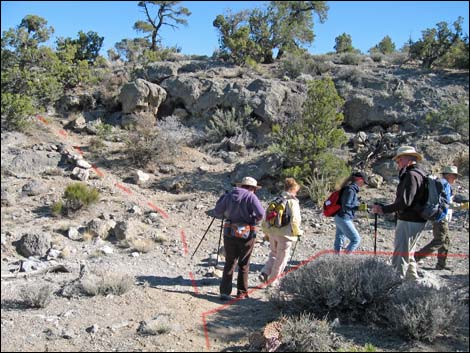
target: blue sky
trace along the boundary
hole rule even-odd
[[[443,21],[451,24],[460,16],[464,17],[463,29],[464,33],[469,33],[469,1],[329,1],[328,19],[322,24],[315,17],[314,32],[316,36],[312,46],[308,48],[311,53],[318,54],[334,51],[335,38],[342,33],[351,34],[353,46],[365,53],[385,36],[389,35],[399,49],[409,38],[416,40],[420,38],[423,29],[435,27],[436,23]],[[69,37],[76,38],[79,31],[94,31],[105,37],[101,53],[106,56],[106,51],[123,38],[133,38],[143,36],[131,28],[137,20],[144,20],[142,9],[137,6],[137,1],[23,1],[1,1],[1,31],[6,30],[19,24],[24,16],[32,14],[44,17],[55,30],[52,45],[58,37]],[[162,30],[163,44],[181,47],[183,54],[211,55],[218,46],[218,37],[216,29],[211,25],[217,14],[225,14],[228,8],[234,13],[244,9],[263,7],[268,3],[261,1],[184,1],[177,5],[186,7],[193,13],[188,18],[188,26],[177,29],[166,28]]]

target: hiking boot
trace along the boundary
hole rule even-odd
[[[225,301],[227,301],[232,299],[230,295],[224,294],[220,294],[220,300]]]
[[[261,273],[258,277],[258,279],[262,282],[266,282],[268,278],[268,275],[266,273],[262,272]]]
[[[249,297],[247,293],[239,293],[238,295],[237,293],[237,298],[242,299],[249,299]]]
[[[435,268],[437,270],[452,270],[452,268],[448,266],[444,265],[441,265],[437,264]]]

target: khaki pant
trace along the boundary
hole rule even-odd
[[[448,223],[445,219],[441,221],[433,223],[433,237],[432,241],[423,247],[422,249],[415,253],[415,257],[416,261],[431,255],[436,251],[438,252],[437,267],[445,267],[446,265],[447,256],[450,242],[449,233],[449,227]]]
[[[415,280],[419,278],[417,271],[417,267],[414,255],[415,249],[418,241],[424,228],[426,223],[411,222],[399,220],[398,219],[395,233],[394,252],[392,259],[392,264],[402,279],[411,279]]]
[[[279,275],[283,272],[287,264],[288,260],[289,252],[292,245],[292,241],[288,239],[284,236],[276,235],[269,235],[270,247],[270,252],[268,260],[262,270],[262,273],[265,273],[268,277],[269,280],[274,279],[272,284],[277,284]]]

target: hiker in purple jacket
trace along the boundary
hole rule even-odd
[[[255,225],[259,223],[264,217],[264,209],[255,193],[261,186],[257,185],[257,181],[251,177],[244,177],[240,183],[229,193],[224,194],[217,202],[214,211],[216,217],[222,217],[226,220],[224,224],[224,246],[226,254],[226,258],[222,280],[220,286],[220,296],[221,300],[227,300],[231,299],[233,273],[235,269],[236,263],[238,263],[237,296],[247,298],[249,265],[252,252],[254,247],[256,234]]]

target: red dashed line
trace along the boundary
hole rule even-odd
[[[83,153],[79,146],[73,146],[74,149],[78,151],[79,154],[83,156]]]
[[[92,165],[92,169],[95,171],[98,176],[103,177],[104,177],[104,173],[99,170],[95,165]]]
[[[181,230],[181,238],[183,243],[184,255],[186,256],[188,253],[188,248],[185,235],[184,230]]]
[[[42,122],[47,125],[48,124],[50,123],[43,117],[39,115],[36,117]]]
[[[199,294],[196,282],[194,276],[192,272],[189,273],[189,274],[193,287],[195,294]]]
[[[249,295],[254,292],[267,286],[277,279],[281,278],[291,272],[296,270],[312,261],[317,258],[323,255],[336,253],[332,250],[323,250],[316,254],[303,261],[299,264],[293,267],[287,271],[282,273],[277,277],[266,282],[248,291],[247,294]],[[209,332],[207,327],[206,316],[216,313],[225,309],[240,300],[245,300],[241,298],[234,298],[227,303],[211,310],[202,313],[202,322],[205,336],[206,346],[207,349],[210,349]],[[398,256],[403,256],[410,253],[381,252],[377,252],[375,255]],[[348,254],[359,255],[374,255],[374,252],[372,251],[355,251]],[[467,258],[470,256],[467,254],[448,254],[447,257],[454,257]],[[192,274],[190,272],[190,277]]]
[[[128,188],[127,188],[121,184],[119,183],[114,184],[116,185],[116,187],[120,188],[120,189],[129,194],[132,194],[132,191]]]
[[[167,219],[168,218],[169,218],[168,214],[167,214],[162,210],[153,204],[153,203],[149,201],[148,200],[147,205],[160,213],[163,217]]]

